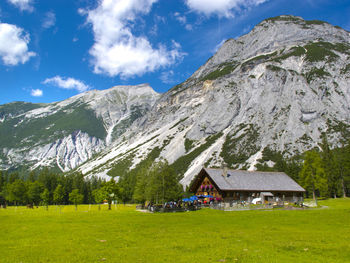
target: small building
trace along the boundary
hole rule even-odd
[[[222,200],[226,203],[236,203],[244,201],[250,203],[257,198],[261,198],[260,203],[283,201],[297,203],[303,202],[303,195],[305,190],[286,174],[282,172],[268,172],[250,171],[221,169],[203,168],[195,177],[190,186],[189,190],[197,195],[211,195],[217,200]]]

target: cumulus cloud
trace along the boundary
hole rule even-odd
[[[32,12],[34,9],[32,5],[33,4],[33,0],[7,0],[7,1],[15,6],[21,10],[21,11],[25,11]]]
[[[80,14],[87,14],[87,21],[92,27],[95,42],[89,52],[92,57],[91,61],[94,67],[94,72],[98,74],[105,74],[111,76],[115,76],[120,75],[123,79],[137,75],[141,75],[147,72],[152,72],[160,68],[168,66],[180,60],[184,55],[179,44],[174,41],[170,51],[165,45],[159,44],[155,49],[145,35],[137,36],[131,30],[137,25],[135,22],[138,18],[149,13],[153,4],[159,0],[119,0],[115,1],[107,0],[101,0],[96,9],[90,10],[80,10]]]
[[[20,63],[24,64],[26,62],[33,56],[37,55],[33,52],[28,51],[28,44],[30,40],[29,34],[25,33],[23,29],[11,24],[4,23],[0,23],[0,56],[4,64],[10,66],[14,66]]]
[[[51,85],[64,89],[74,89],[80,92],[82,92],[86,91],[90,89],[90,87],[82,82],[82,81],[72,78],[69,77],[67,78],[59,76],[56,76],[52,78],[48,78],[42,82],[45,84]]]
[[[45,15],[44,19],[43,20],[42,27],[46,29],[47,29],[55,25],[56,21],[56,16],[54,12],[47,12]]]
[[[35,97],[39,97],[43,96],[43,91],[40,89],[32,89],[31,92],[31,96]]]
[[[195,12],[202,13],[208,16],[215,14],[216,15],[224,17],[234,17],[234,11],[238,11],[242,9],[248,8],[260,5],[269,0],[214,0],[216,1],[210,0],[185,0],[188,7]]]

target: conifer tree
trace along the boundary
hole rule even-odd
[[[317,201],[316,190],[322,195],[327,194],[327,180],[320,155],[317,151],[312,150],[308,151],[304,154],[304,163],[299,175],[302,185],[307,191],[311,191],[313,195],[313,198],[317,206]]]
[[[182,187],[179,182],[179,178],[176,173],[174,169],[173,169],[168,165],[167,161],[163,160],[153,164],[149,171],[148,176],[149,181],[146,186],[146,191],[145,189],[147,199],[152,202],[159,203],[164,203],[170,201],[175,201],[182,197],[183,191]]]
[[[148,175],[149,173],[148,168],[147,166],[143,166],[139,171],[136,177],[136,183],[134,192],[133,196],[134,200],[135,200],[141,203],[142,206],[144,206],[147,200],[146,193],[146,191],[148,183],[149,176]]]
[[[322,161],[322,165],[324,169],[325,175],[327,179],[328,191],[328,196],[336,198],[338,194],[339,194],[341,190],[340,186],[339,169],[338,169],[336,160],[332,150],[330,149],[329,144],[327,138],[325,134],[323,134],[322,137],[321,149],[322,149],[321,155]]]
[[[349,144],[344,147],[340,148],[335,151],[335,154],[338,165],[337,165],[339,172],[339,178],[341,190],[343,197],[346,197],[346,194],[350,187],[350,141]]]

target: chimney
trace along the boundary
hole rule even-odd
[[[224,165],[223,168],[223,177],[227,178],[227,175],[228,169],[227,165]]]

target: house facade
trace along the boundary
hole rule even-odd
[[[190,186],[190,191],[197,195],[211,195],[217,200],[222,200],[226,203],[238,203],[243,201],[246,202],[251,203],[254,199],[259,198],[261,203],[266,203],[282,201],[287,202],[298,203],[303,202],[303,197],[305,190],[286,174],[282,172],[268,172],[248,171],[223,169],[203,168],[195,177]]]

